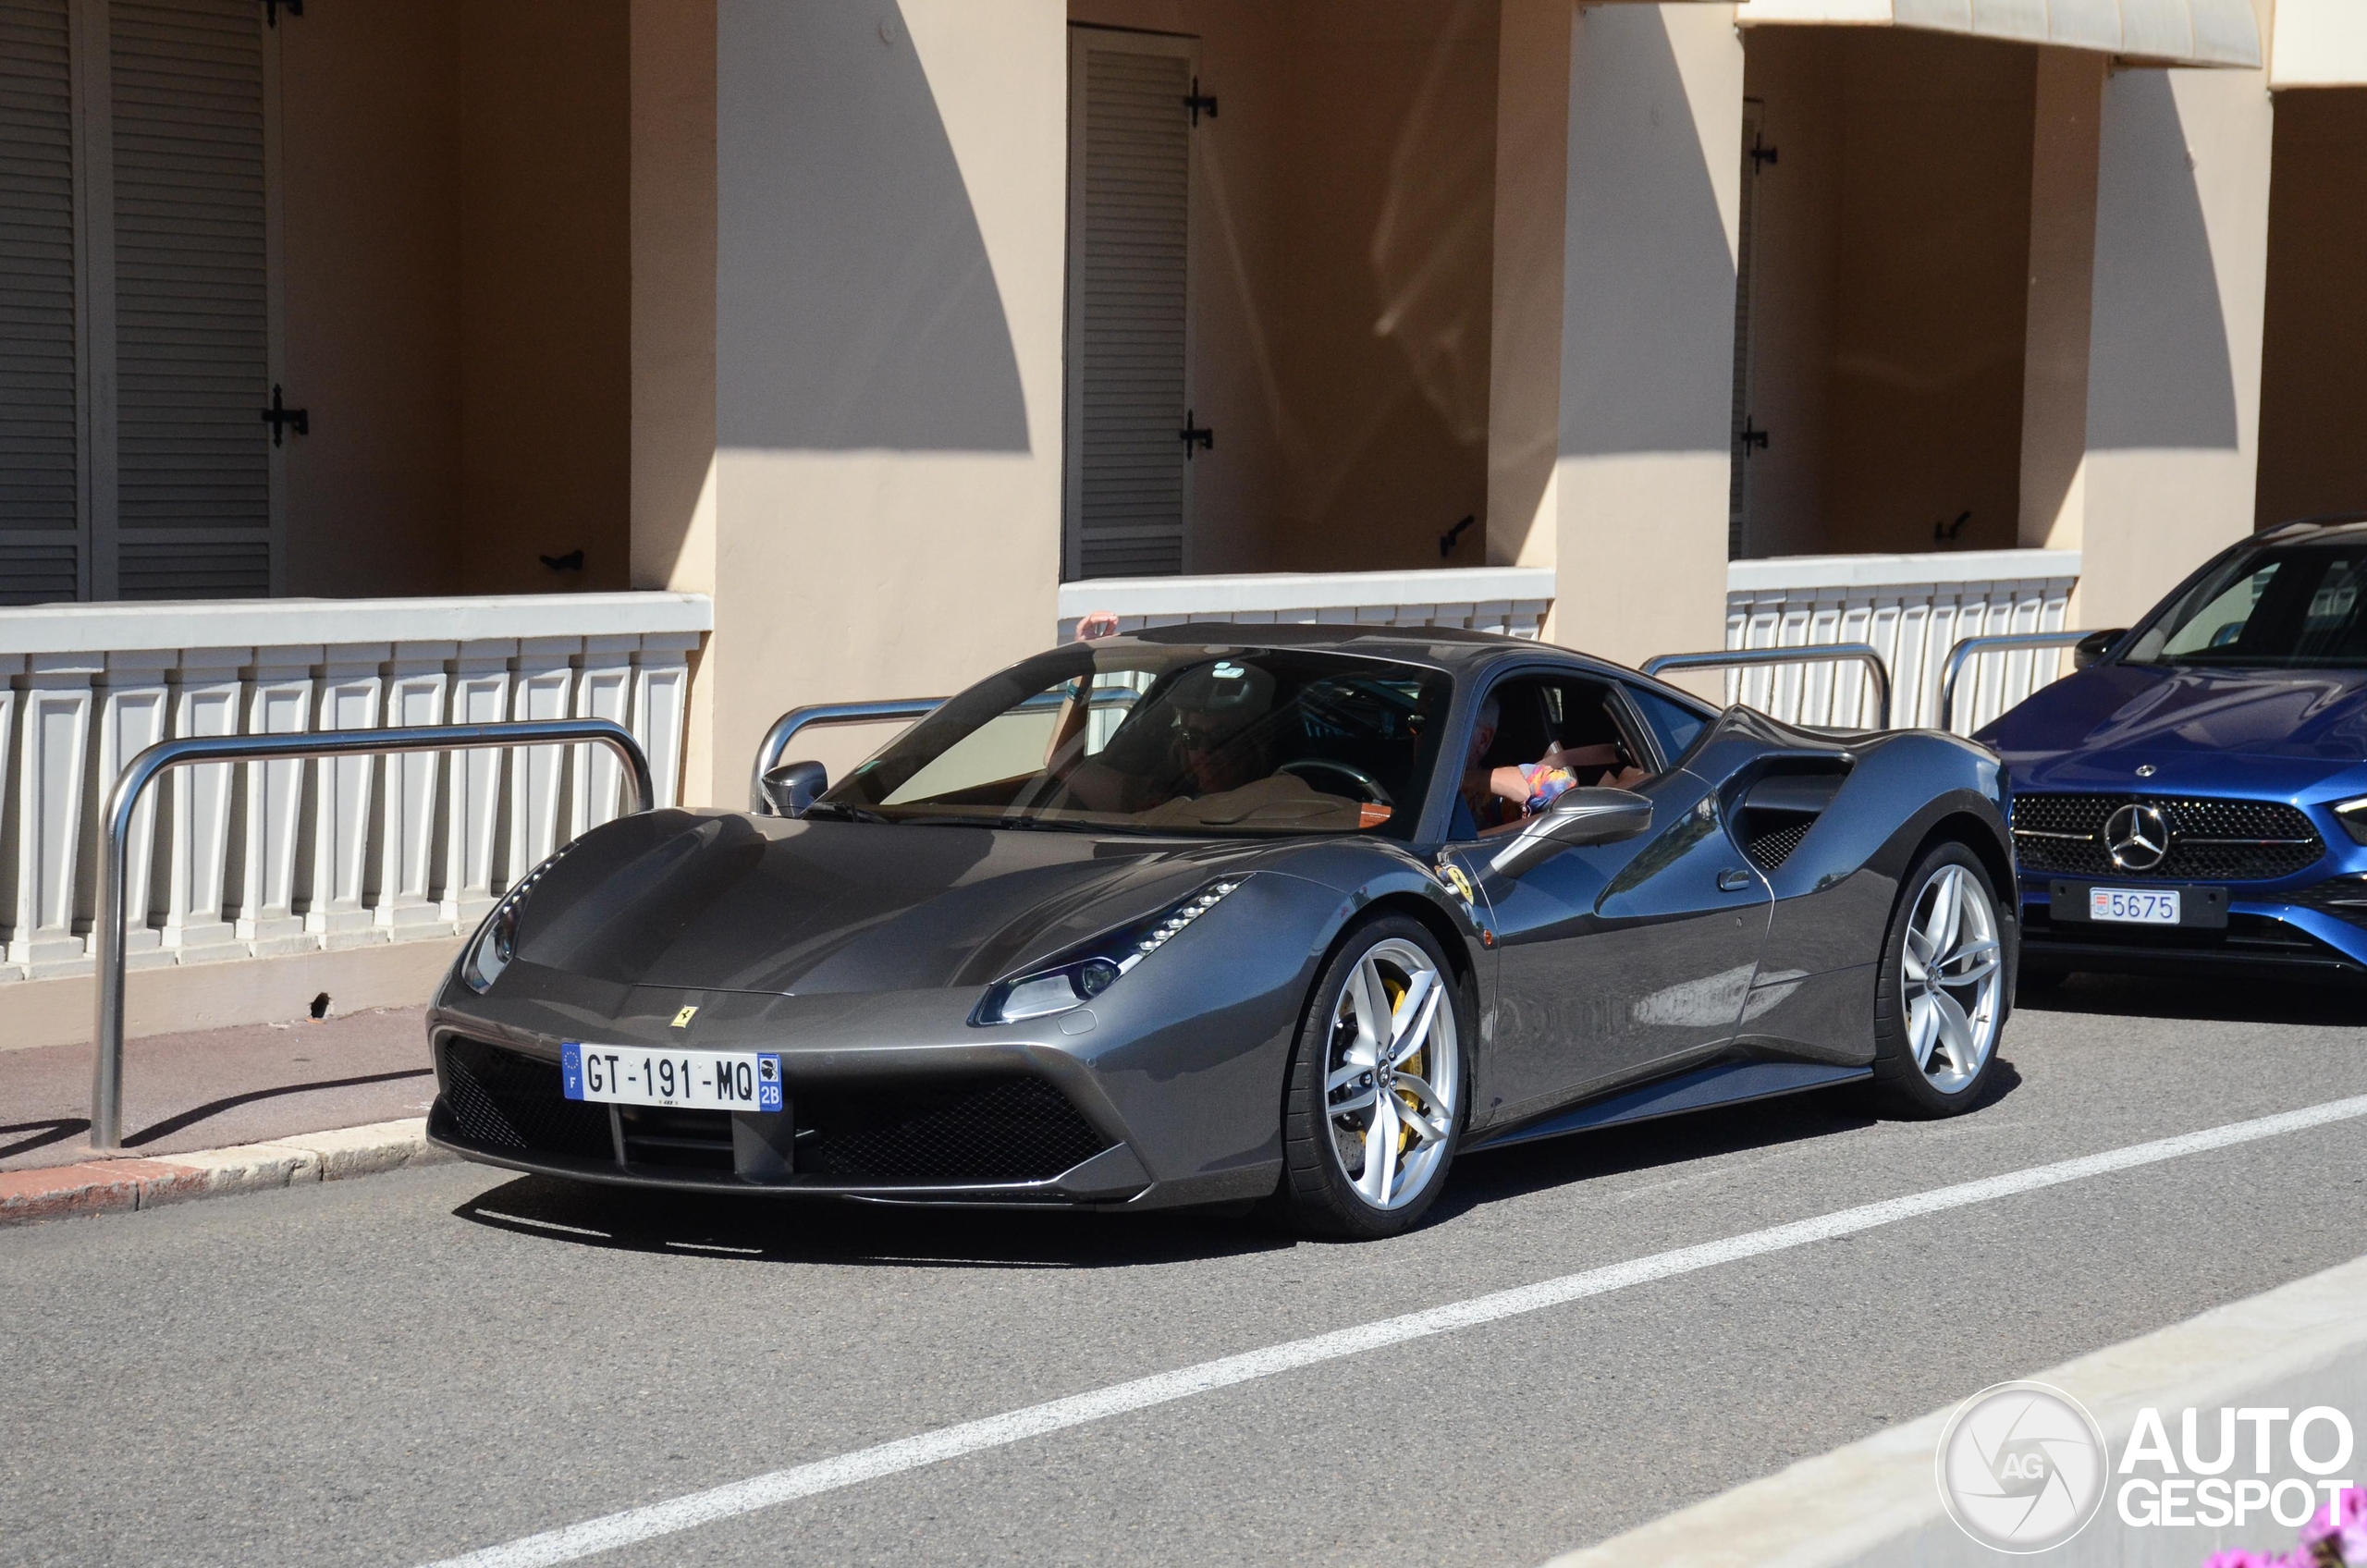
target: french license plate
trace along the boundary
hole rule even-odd
[[[2089,918],[2093,922],[2172,925],[2181,924],[2181,895],[2178,889],[2136,889],[2096,887],[2089,889]]]
[[[783,1109],[783,1084],[779,1053],[672,1049],[662,1051],[644,1047],[562,1042],[563,1093],[570,1100],[738,1111],[778,1112]]]

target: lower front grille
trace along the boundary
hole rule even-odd
[[[2286,802],[2201,797],[2142,797],[2128,795],[2017,792],[2011,802],[2017,861],[2024,873],[2099,877],[2202,881],[2265,880],[2289,876],[2312,864],[2324,853],[2324,846],[2307,815]],[[2169,833],[2167,851],[2158,864],[2141,869],[2125,869],[2114,862],[2104,833],[2115,814],[2128,805],[2149,805],[2160,811]]]
[[[962,1182],[1036,1181],[1052,1178],[1111,1145],[1056,1088],[1035,1077],[1005,1077],[934,1084],[912,1084],[861,1090],[822,1089],[802,1092],[796,1101],[798,1169],[846,1181]]]
[[[580,1158],[613,1160],[614,1147],[607,1108],[565,1098],[559,1065],[464,1037],[444,1041],[445,1096],[460,1133],[469,1141],[490,1148],[557,1154]]]
[[[824,1184],[996,1184],[1049,1180],[1112,1146],[1058,1089],[1039,1078],[1004,1074],[840,1085],[787,1085],[795,1134],[791,1176]],[[616,1163],[609,1107],[566,1099],[558,1064],[475,1040],[457,1037],[442,1042],[446,1100],[460,1140],[488,1149]],[[628,1170],[662,1170],[729,1180],[736,1172],[732,1117],[722,1111],[629,1106],[615,1108]]]

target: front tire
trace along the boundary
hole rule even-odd
[[[1293,1058],[1284,1109],[1285,1177],[1281,1195],[1291,1222],[1308,1232],[1367,1240],[1403,1232],[1418,1224],[1442,1189],[1467,1117],[1469,998],[1437,938],[1418,920],[1388,915],[1355,931],[1341,947],[1315,986]]]
[[[2003,920],[1990,876],[1979,858],[1964,844],[1944,841],[1926,851],[1904,883],[1888,931],[1877,984],[1874,1074],[1877,1095],[1893,1112],[1919,1119],[1957,1115],[1980,1103],[1994,1069],[1995,1048],[2008,1011]]]

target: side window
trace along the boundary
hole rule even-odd
[[[1563,676],[1515,676],[1494,685],[1481,704],[1460,785],[1461,799],[1453,815],[1453,837],[1466,838],[1514,824],[1572,785],[1637,784],[1650,760],[1607,683]]]
[[[1710,721],[1703,715],[1650,690],[1631,685],[1627,691],[1656,736],[1665,757],[1672,766],[1690,747]]]

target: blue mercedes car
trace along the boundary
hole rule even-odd
[[[2227,970],[2336,980],[2367,980],[2367,518],[2289,523],[2252,536],[2209,561],[2134,628],[2095,632],[2079,646],[2076,673],[2044,688],[1977,734],[2007,762],[2023,928],[2023,985],[2042,987],[2074,971],[2193,974]]]

